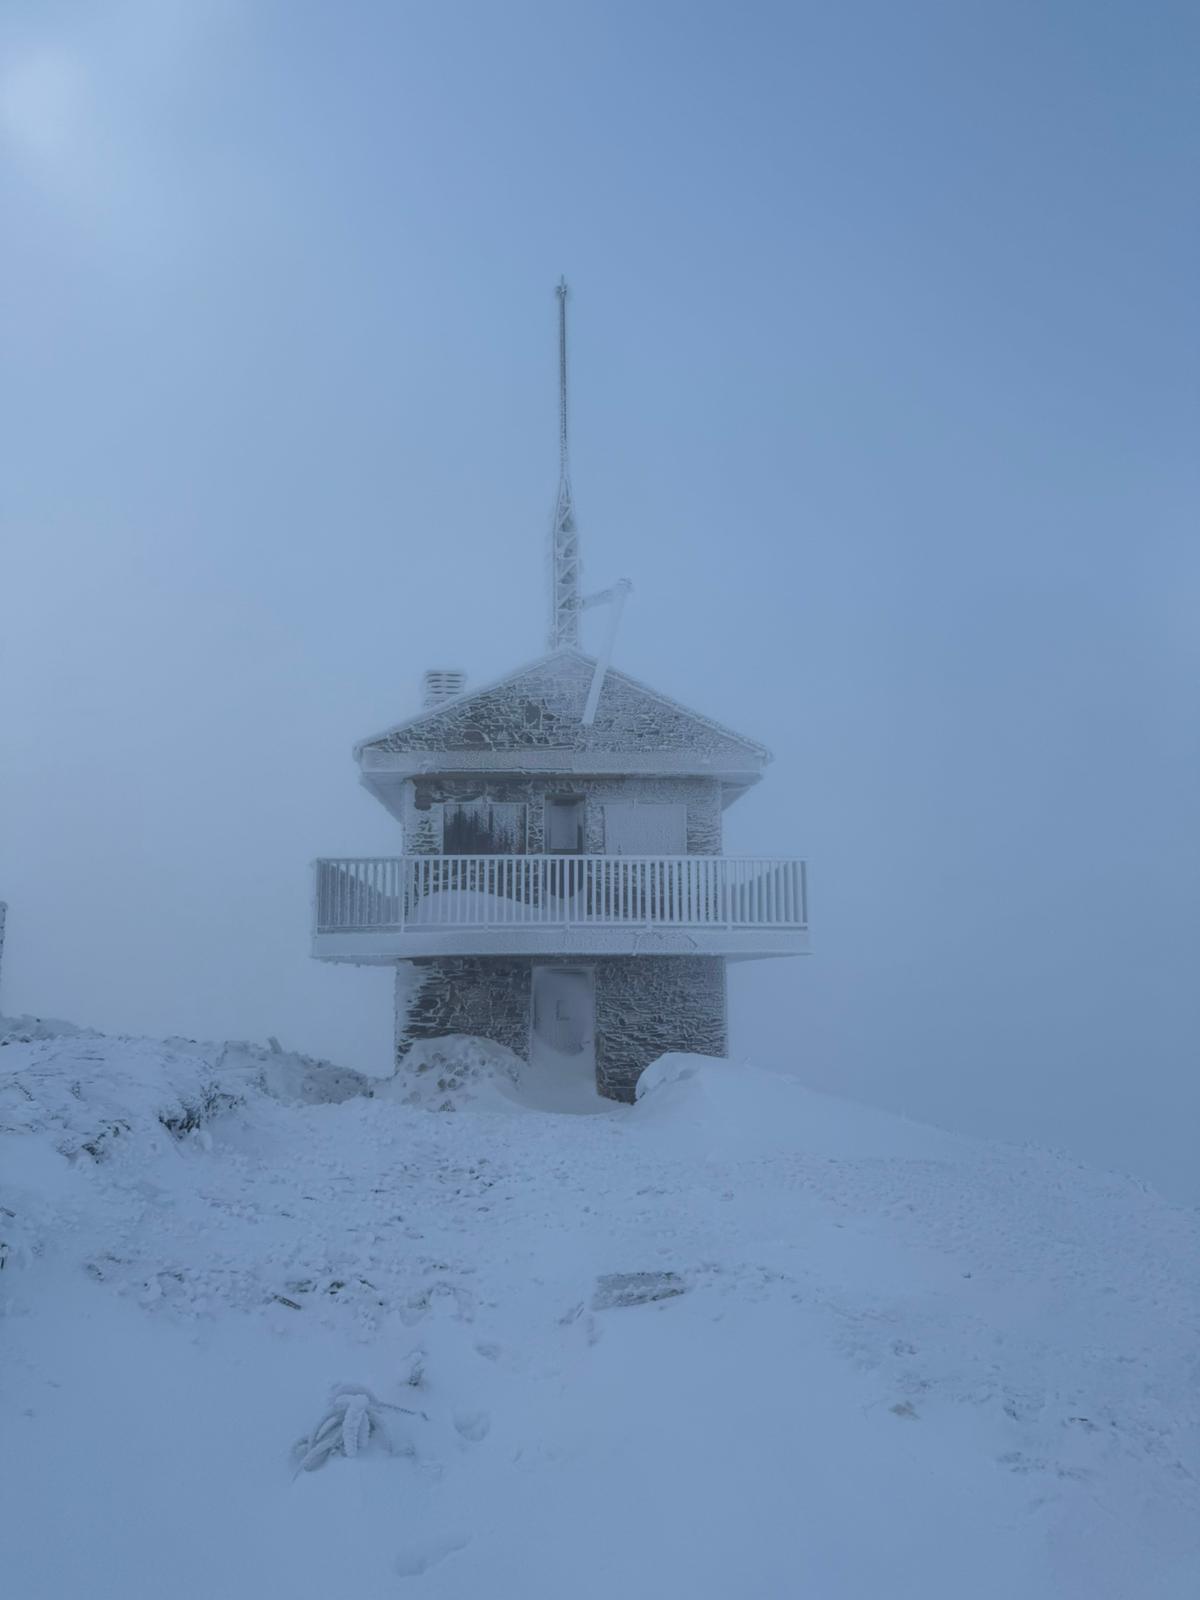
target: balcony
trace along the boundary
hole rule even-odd
[[[795,859],[708,856],[424,855],[403,857],[325,859],[315,862],[313,955],[321,959],[370,965],[437,955],[539,955],[713,954],[737,959],[800,954],[808,951],[806,865]]]

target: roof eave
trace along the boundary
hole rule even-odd
[[[467,775],[552,776],[688,776],[713,778],[725,782],[758,781],[768,760],[747,759],[741,756],[708,759],[693,750],[607,751],[550,749],[484,749],[447,751],[426,750],[372,751],[370,763],[359,765],[364,777],[392,780],[414,777]]]

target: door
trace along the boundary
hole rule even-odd
[[[558,1065],[581,1074],[594,1075],[595,1064],[594,1009],[594,974],[590,969],[555,966],[534,966],[532,974],[532,1007],[531,1060],[537,1064]]]
[[[685,804],[632,803],[605,804],[605,853],[617,855],[649,855],[674,856],[687,854],[687,809]]]

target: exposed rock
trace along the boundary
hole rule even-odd
[[[639,1272],[608,1274],[598,1276],[592,1302],[592,1310],[601,1310],[645,1304],[681,1296],[686,1292],[687,1285],[680,1275],[672,1271],[643,1271]]]

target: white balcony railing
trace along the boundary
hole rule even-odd
[[[408,857],[323,859],[316,863],[316,934],[338,933],[559,928],[806,929],[807,923],[805,862],[793,859],[708,856],[425,855]]]

